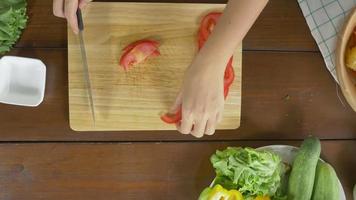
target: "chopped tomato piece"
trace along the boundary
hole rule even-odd
[[[201,24],[198,35],[198,45],[199,49],[201,49],[208,38],[209,36],[212,32],[216,24],[222,13],[216,12],[212,12],[207,15],[202,19]]]
[[[183,109],[179,108],[176,113],[167,113],[161,116],[161,120],[168,124],[176,124],[180,122],[182,118],[182,110]]]
[[[159,51],[160,50],[157,50],[155,51],[150,55],[154,57],[159,56],[161,55]]]
[[[234,80],[235,76],[233,66],[232,64],[233,58],[231,57],[228,63],[225,71],[224,80],[224,86],[226,87],[230,87]]]
[[[123,53],[120,60],[120,64],[124,69],[126,71],[131,67],[144,61],[149,57],[152,56],[159,56],[160,54],[159,49],[158,51],[159,44],[157,41],[151,40],[139,40],[127,46],[123,49]]]
[[[224,90],[224,99],[226,100],[227,97],[229,93],[229,89],[231,89],[229,87],[225,87]]]
[[[211,13],[210,13],[204,17],[201,23],[201,27],[200,28],[199,34],[202,39],[206,41],[212,32],[218,21],[218,20],[222,14],[223,13],[217,12],[213,12]]]

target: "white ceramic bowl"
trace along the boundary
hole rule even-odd
[[[34,107],[39,105],[43,101],[45,88],[46,76],[46,67],[43,62],[37,59],[19,57],[11,56],[3,56],[0,61],[0,103],[10,104],[14,105],[27,106]]]

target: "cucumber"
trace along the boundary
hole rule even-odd
[[[309,137],[303,142],[297,154],[293,163],[292,170],[289,178],[288,185],[288,200],[310,200],[312,196],[315,175],[316,171],[316,167],[318,162],[321,150],[320,140],[314,137]]]
[[[314,189],[313,193],[312,200],[339,200],[340,198],[339,184],[337,175],[332,166],[327,163],[325,163],[321,161],[319,161],[317,165],[314,185]]]

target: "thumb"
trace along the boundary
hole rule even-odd
[[[176,98],[175,102],[172,107],[171,107],[169,112],[171,113],[175,113],[181,106],[182,104],[182,100],[183,94],[182,89],[178,94]]]

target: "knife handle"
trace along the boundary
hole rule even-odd
[[[82,31],[84,30],[84,26],[83,21],[81,10],[79,7],[76,13],[77,17],[78,25],[79,30]]]

